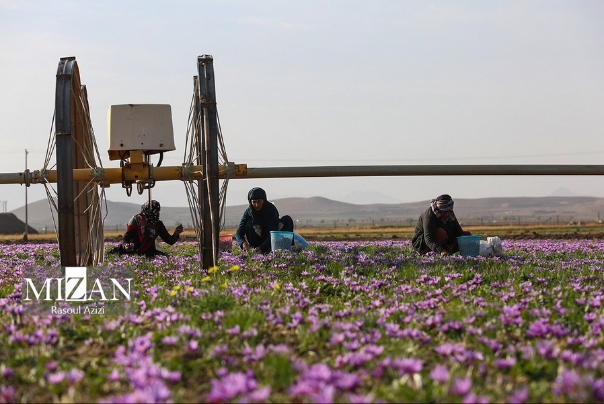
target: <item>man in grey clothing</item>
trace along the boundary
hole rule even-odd
[[[430,206],[419,218],[417,222],[412,240],[412,246],[418,253],[423,254],[433,251],[438,254],[445,255],[452,254],[459,251],[459,248],[456,237],[470,235],[472,234],[462,229],[453,212],[454,202],[449,195],[445,194],[431,200]]]

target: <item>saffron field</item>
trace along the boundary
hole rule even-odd
[[[23,298],[23,272],[26,267],[59,268],[58,245],[0,245],[0,402],[505,402],[604,402],[604,293],[604,241],[503,240],[504,256],[496,258],[416,255],[407,241],[339,242],[316,242],[304,250],[279,250],[266,255],[243,255],[236,245],[232,253],[223,252],[218,267],[201,271],[195,245],[188,243],[160,247],[172,256],[155,258],[108,256],[104,265],[130,267],[135,273],[132,313],[120,315],[31,315]]]

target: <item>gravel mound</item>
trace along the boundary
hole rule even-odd
[[[25,223],[19,219],[12,213],[0,213],[0,234],[6,235],[23,234],[25,230]],[[28,226],[28,234],[39,234],[36,230],[30,226]]]

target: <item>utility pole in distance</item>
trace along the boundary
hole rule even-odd
[[[25,240],[27,240],[28,236],[28,200],[27,191],[28,187],[26,185],[25,190],[25,228],[23,238]],[[25,151],[25,171],[27,172],[28,168],[27,159],[28,152],[26,148]]]

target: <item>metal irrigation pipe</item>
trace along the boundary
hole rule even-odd
[[[373,166],[326,166],[250,168],[243,164],[229,163],[225,166],[220,166],[219,179],[239,179],[317,177],[391,176],[444,176],[481,175],[604,175],[604,165],[395,165]],[[202,179],[202,166],[195,165],[187,167],[179,166],[152,167],[148,170],[136,171],[118,168],[73,169],[73,181],[93,181],[101,183],[120,183],[124,178],[131,181],[144,180],[151,178],[158,181]],[[38,170],[12,173],[0,173],[0,184],[24,184],[28,186],[32,183],[57,183],[57,170]]]
[[[243,178],[282,178],[305,177],[332,177],[355,176],[440,176],[445,175],[449,176],[460,175],[604,175],[604,165],[389,165],[387,166],[330,166],[296,167],[248,168]]]

